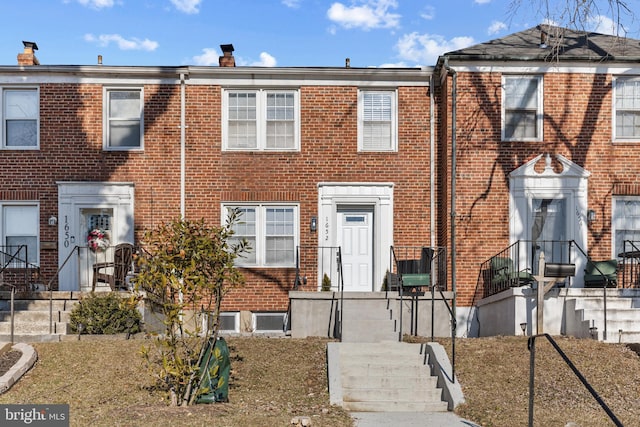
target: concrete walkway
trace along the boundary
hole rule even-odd
[[[355,427],[386,427],[391,426],[414,427],[481,427],[476,424],[461,418],[451,412],[436,412],[432,413],[418,412],[352,412],[351,415],[355,422]]]

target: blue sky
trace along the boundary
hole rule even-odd
[[[167,65],[217,65],[221,44],[234,44],[237,65],[278,66],[343,66],[347,57],[353,67],[371,67],[394,66],[409,67],[434,65],[439,54],[496,38],[534,26],[542,20],[533,8],[523,7],[513,16],[509,7],[511,0],[341,0],[334,1],[314,0],[32,0],[10,1],[5,0],[0,7],[3,24],[0,29],[0,65],[17,65],[16,57],[22,50],[22,40],[37,42],[39,49],[36,54],[42,65],[96,65],[98,55],[102,55],[104,65]],[[612,25],[606,19],[593,26],[605,33]],[[637,38],[637,34],[629,33],[630,37]]]

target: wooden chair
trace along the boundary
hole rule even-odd
[[[92,291],[95,291],[96,284],[99,282],[104,283],[108,283],[113,292],[121,288],[126,288],[126,277],[132,269],[134,246],[129,243],[123,243],[116,245],[114,251],[114,258],[113,262],[104,262],[93,264],[93,276]]]

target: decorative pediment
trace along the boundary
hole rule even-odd
[[[586,178],[590,176],[590,172],[563,156],[559,154],[555,154],[555,159],[561,166],[561,171],[558,173],[552,164],[552,155],[548,153],[544,153],[537,156],[528,162],[509,173],[511,178],[522,178],[526,177],[533,178],[543,178],[547,177],[564,178],[572,177],[577,178]],[[544,166],[541,173],[536,171],[541,169],[537,163],[544,160]]]

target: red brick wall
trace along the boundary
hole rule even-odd
[[[394,238],[397,245],[429,244],[429,157],[429,100],[426,88],[400,88],[398,97],[399,123],[399,151],[395,153],[358,153],[357,148],[357,87],[302,87],[300,91],[301,129],[301,150],[297,152],[222,152],[220,118],[222,90],[218,87],[191,87],[187,93],[188,117],[209,117],[206,123],[190,121],[188,133],[189,151],[187,195],[188,201],[187,216],[204,217],[216,223],[220,223],[220,203],[239,201],[274,202],[295,202],[300,204],[300,245],[317,245],[317,234],[309,231],[310,216],[317,216],[318,182],[394,182],[394,219],[395,223]],[[296,271],[292,269],[245,269],[246,286],[229,294],[225,302],[225,308],[231,310],[286,310],[288,302],[288,291],[292,289]],[[309,283],[304,289],[317,290],[317,284]]]
[[[186,217],[194,219],[204,218],[214,224],[220,224],[220,206],[222,202],[242,201],[271,202],[289,201],[300,204],[300,245],[317,245],[317,235],[308,229],[311,216],[317,216],[318,182],[394,182],[394,237],[396,245],[420,245],[429,243],[429,100],[427,87],[402,87],[398,89],[399,133],[399,151],[394,153],[358,153],[357,148],[357,87],[300,87],[301,151],[291,153],[221,152],[221,102],[222,90],[220,86],[195,85],[186,87]],[[103,84],[41,84],[40,89],[40,149],[31,151],[0,150],[0,177],[3,200],[16,200],[13,194],[28,192],[26,198],[41,202],[41,240],[53,242],[57,239],[56,228],[45,224],[50,215],[57,214],[57,181],[106,181],[135,183],[135,223],[136,239],[140,238],[143,230],[161,222],[178,218],[180,213],[180,85],[144,85],[144,151],[106,151],[102,150]],[[293,269],[264,269],[246,269],[246,285],[228,295],[225,305],[226,310],[285,310],[295,274]],[[41,263],[48,279],[57,266],[57,250],[42,249]]]
[[[640,172],[640,147],[635,144],[611,143],[612,112],[611,75],[550,73],[544,75],[544,140],[540,142],[501,142],[500,73],[457,73],[457,128],[456,243],[458,305],[470,306],[480,297],[476,287],[481,263],[509,245],[509,173],[541,153],[559,153],[590,172],[588,200],[589,207],[597,211],[599,219],[589,226],[588,243],[591,256],[609,258],[611,253],[611,194],[640,194],[635,178]],[[440,129],[445,135],[442,144],[451,144],[451,129]]]

